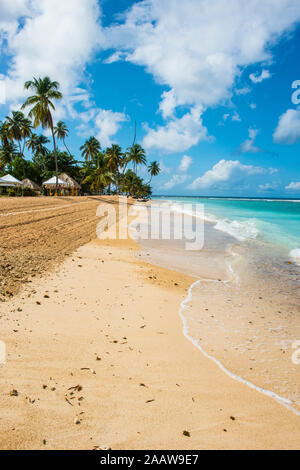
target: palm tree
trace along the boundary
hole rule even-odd
[[[137,173],[137,166],[142,164],[146,165],[146,154],[144,149],[138,144],[134,144],[134,145],[128,148],[127,150],[127,154],[129,161],[132,161],[133,163],[134,172]]]
[[[58,100],[62,99],[62,94],[59,90],[59,83],[52,80],[47,76],[42,79],[40,78],[34,78],[33,81],[27,81],[25,84],[25,89],[32,90],[35,94],[29,97],[22,106],[22,110],[31,105],[32,107],[28,115],[34,119],[34,128],[38,128],[41,124],[43,128],[50,128],[52,133],[54,152],[56,176],[56,192],[57,194],[58,182],[58,172],[57,155],[53,121],[51,110],[55,110],[55,107],[52,101],[53,99]]]
[[[25,117],[23,113],[19,111],[12,111],[12,116],[6,116],[7,130],[7,134],[9,139],[12,143],[15,141],[18,143],[20,156],[22,158],[23,172],[23,178],[25,178],[24,152],[26,142],[26,138],[30,137],[32,128],[31,121]],[[24,138],[24,143],[22,148],[21,143]]]
[[[4,146],[8,145],[9,141],[8,131],[8,127],[7,122],[0,122],[0,139],[2,146]]]
[[[2,145],[0,148],[0,167],[1,171],[5,171],[4,170],[7,166],[11,167],[15,158],[16,158],[17,154],[18,154],[16,145],[8,141],[7,145]]]
[[[96,158],[101,149],[101,145],[99,141],[94,137],[90,137],[80,148],[82,155],[85,159],[88,164],[91,161]]]
[[[44,156],[48,154],[49,152],[48,148],[46,146],[50,141],[47,137],[43,135],[39,135],[36,141],[35,153],[38,155]]]
[[[157,161],[152,161],[148,167],[148,173],[149,173],[151,177],[148,183],[149,185],[151,182],[153,177],[158,175],[159,174],[161,170],[158,162]]]
[[[115,176],[117,189],[119,189],[119,169],[122,164],[123,164],[123,156],[121,147],[118,145],[114,144],[106,150],[107,162],[107,166],[110,171],[114,173]],[[110,191],[110,184],[109,186],[109,193]]]
[[[91,183],[90,188],[99,192],[102,194],[106,186],[111,184],[113,180],[114,175],[108,168],[107,164],[108,160],[106,155],[100,152],[97,157],[97,163],[96,168],[93,169],[88,176],[84,179],[83,184],[87,183]]]
[[[39,135],[32,133],[30,137],[26,142],[26,145],[29,151],[30,149],[31,151],[34,156],[34,157],[39,156],[45,156],[49,151],[46,146],[46,144],[50,143],[50,141],[46,136],[42,135],[37,136]]]
[[[69,130],[67,126],[63,121],[59,121],[55,127],[54,130],[54,132],[57,137],[57,139],[62,140],[65,147],[70,156],[71,154],[65,142],[65,138],[68,137],[69,131]]]

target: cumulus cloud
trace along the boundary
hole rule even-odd
[[[274,182],[270,183],[261,184],[258,186],[258,190],[261,192],[267,192],[276,190],[278,187],[278,183]]]
[[[243,181],[250,176],[265,174],[269,171],[261,167],[250,165],[243,165],[240,161],[226,160],[221,160],[203,175],[197,178],[189,185],[188,189],[194,190],[197,189],[218,188],[238,183]]]
[[[298,182],[292,182],[287,186],[285,188],[286,190],[291,191],[300,191],[300,181]]]
[[[162,101],[160,102],[159,109],[162,114],[164,118],[169,118],[167,117],[173,116],[177,104],[176,97],[174,91],[175,90],[171,90],[167,92],[163,92],[162,97]]]
[[[81,123],[78,127],[80,134],[87,137],[93,132],[100,142],[102,147],[109,147],[112,143],[111,137],[115,135],[120,128],[121,124],[129,119],[124,113],[114,112],[110,110],[98,109],[92,109],[82,113],[78,116],[81,120]]]
[[[246,86],[246,87],[239,88],[235,89],[235,94],[238,95],[243,95],[247,94],[251,92],[251,88]]]
[[[280,116],[278,124],[276,129],[273,135],[274,142],[278,143],[291,144],[295,143],[296,141],[300,139],[300,109],[288,109],[285,113]]]
[[[267,60],[271,58],[270,46],[286,31],[295,25],[300,17],[300,4],[291,0],[264,0],[264,2],[253,0],[242,2],[235,0],[215,0],[211,2],[204,0],[188,0],[181,2],[174,0],[147,0],[135,4],[125,13],[123,23],[110,26],[109,37],[112,47],[127,52],[126,60],[145,67],[155,78],[158,83],[168,86],[176,98],[177,105],[204,106],[214,105],[231,97],[236,78],[238,77],[242,68]],[[267,71],[262,71],[262,75],[265,79]]]
[[[178,168],[178,171],[184,173],[188,170],[193,161],[194,160],[190,157],[186,155],[184,155],[181,160],[180,164]]]
[[[227,121],[230,117],[231,121],[236,122],[241,122],[241,118],[239,114],[238,115],[237,111],[234,111],[233,114],[227,113],[223,114],[223,121]]]
[[[182,118],[174,118],[168,122],[166,126],[159,126],[155,129],[151,129],[146,126],[147,133],[143,140],[143,146],[147,149],[156,149],[163,150],[168,153],[184,151],[197,144],[201,140],[212,140],[208,135],[207,129],[203,124],[201,114],[202,114],[202,110],[198,108],[193,108],[190,112],[185,114]]]
[[[250,0],[243,2],[236,0],[215,0],[211,2],[204,0],[188,0],[181,2],[174,0],[145,0],[137,3],[127,10],[118,24],[111,25],[106,32],[107,41],[112,48],[125,54],[125,60],[144,67],[153,76],[157,83],[168,87],[168,91],[163,93],[159,109],[165,119],[172,118],[172,122],[167,122],[165,128],[160,126],[157,130],[149,129],[145,141],[149,148],[160,148],[167,151],[186,150],[206,136],[206,132],[196,130],[196,135],[190,130],[186,129],[183,136],[179,131],[175,120],[177,107],[186,106],[191,110],[200,106],[204,110],[209,107],[228,102],[232,97],[237,78],[247,66],[272,59],[271,47],[282,34],[294,27],[300,17],[300,3],[292,0],[263,0]],[[253,74],[252,81],[257,82],[267,78],[269,71],[263,70],[260,75]],[[236,94],[249,93],[249,86],[235,90]],[[174,136],[176,144],[172,145],[171,141]]]
[[[6,51],[11,57],[8,70],[5,77],[6,97],[9,102],[17,103],[25,97],[24,82],[35,77],[48,75],[60,82],[66,100],[73,95],[75,88],[79,86],[82,81],[86,81],[84,74],[86,66],[103,39],[102,30],[97,21],[100,11],[97,0],[87,0],[83,2],[79,0],[28,0],[13,2],[4,0],[0,0],[1,18],[3,5],[6,13],[6,29],[11,31],[6,36]]]
[[[250,80],[254,83],[257,84],[257,83],[261,83],[262,81],[271,77],[271,73],[267,70],[263,69],[261,73],[253,73],[249,75]]]
[[[236,152],[237,154],[242,153],[256,153],[265,152],[264,150],[255,145],[256,138],[260,130],[253,128],[250,127],[248,131],[249,135],[249,138],[244,141]]]
[[[160,189],[164,189],[168,190],[173,188],[177,185],[179,184],[183,184],[188,178],[188,175],[184,175],[174,174],[171,179],[163,184]]]

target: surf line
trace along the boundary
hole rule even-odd
[[[280,396],[276,393],[258,386],[247,380],[237,375],[230,371],[215,357],[206,352],[199,343],[199,341],[193,338],[189,333],[188,325],[187,320],[184,314],[184,311],[188,310],[188,304],[192,299],[192,294],[193,288],[201,284],[202,281],[218,282],[213,280],[199,279],[189,287],[187,296],[182,302],[179,310],[179,314],[182,320],[183,324],[183,334],[194,346],[198,348],[203,355],[207,358],[211,360],[224,372],[233,379],[241,383],[242,383],[264,395],[269,397],[275,400],[280,404],[287,408],[291,411],[298,416],[300,416],[300,411],[299,411],[293,407],[290,400]],[[222,282],[226,283],[229,281],[224,281]]]

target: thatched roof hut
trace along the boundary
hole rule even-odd
[[[29,179],[24,179],[22,182],[22,184],[23,188],[27,188],[37,192],[40,192],[41,188],[34,182]]]
[[[81,185],[75,181],[72,177],[65,173],[64,173],[60,175],[59,174],[59,178],[66,183],[68,188],[70,189],[74,189],[79,190],[81,189]]]

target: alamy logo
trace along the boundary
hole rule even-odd
[[[295,80],[292,84],[292,88],[297,90],[294,93],[293,91],[292,97],[291,99],[293,104],[298,105],[300,104],[300,80]]]
[[[296,365],[300,365],[300,340],[297,341],[296,341],[292,344],[292,348],[297,350],[292,354],[292,362]]]
[[[169,204],[163,203],[153,203],[146,206],[138,204],[128,204],[127,197],[120,197],[118,207],[118,218],[116,207],[109,203],[100,205],[97,210],[96,216],[101,218],[96,230],[97,236],[101,240],[110,239],[117,239],[121,240],[129,237],[135,240],[183,240],[185,243],[185,249],[189,251],[201,250],[204,245],[204,204],[176,204],[176,211]],[[119,220],[118,228],[116,223],[117,219]]]

